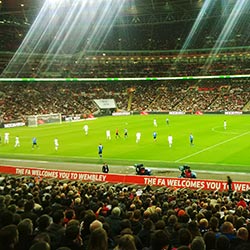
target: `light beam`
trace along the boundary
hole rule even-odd
[[[84,52],[92,48],[100,48],[112,27],[126,0],[51,0],[46,0],[34,22],[22,43],[13,57],[3,72],[1,76],[16,77],[31,77],[25,72],[29,72],[31,58],[34,58],[37,54],[41,55],[36,57],[37,68],[42,76],[49,72],[57,71],[57,73],[62,74],[64,69],[72,62],[72,57],[77,56],[79,61],[84,56]],[[58,58],[61,59],[58,65]]]

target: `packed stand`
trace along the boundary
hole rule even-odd
[[[61,113],[62,115],[71,116],[87,114],[91,114],[98,110],[94,103],[92,99],[109,98],[115,99],[120,108],[125,108],[126,103],[123,103],[128,100],[123,97],[127,96],[127,92],[126,86],[122,86],[122,83],[117,83],[115,87],[112,83],[108,84],[78,83],[6,83],[1,85],[0,98],[1,116],[3,121],[26,120],[27,115],[47,114],[54,113]]]
[[[27,177],[9,177],[1,177],[0,188],[0,249],[9,250],[101,250],[179,250],[183,249],[216,250],[226,250],[249,249],[250,245],[250,220],[249,193],[225,192],[182,189],[145,187],[136,187],[119,184],[115,185],[52,180]]]
[[[26,116],[31,115],[56,113],[60,113],[64,116],[98,114],[98,109],[92,99],[114,99],[118,110],[137,112],[147,111],[162,112],[176,111],[191,112],[201,111],[206,112],[243,111],[249,111],[249,107],[250,91],[250,86],[248,80],[232,79],[226,79],[214,80],[210,80],[194,81],[190,80],[186,81],[157,81],[135,82],[132,83],[122,82],[91,83],[10,83],[2,83],[0,93],[1,121],[5,122],[19,120],[26,121]]]
[[[247,51],[232,51],[225,53],[220,53],[210,59],[210,50],[205,52],[201,51],[195,51],[182,54],[177,51],[173,53],[166,51],[159,54],[158,52],[128,53],[124,52],[121,54],[118,52],[110,54],[109,52],[99,54],[87,55],[80,59],[69,57],[58,56],[52,59],[48,59],[44,62],[43,56],[32,56],[20,58],[8,65],[12,57],[8,54],[2,54],[3,60],[0,65],[0,73],[3,73],[1,77],[42,78],[46,77],[49,78],[107,78],[140,77],[174,77],[197,76],[207,75],[211,76],[216,75],[246,75],[250,73],[249,66],[250,57]],[[4,68],[8,66],[10,67],[4,71]]]

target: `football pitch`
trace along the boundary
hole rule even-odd
[[[136,115],[113,117],[102,117],[91,120],[86,120],[75,122],[66,122],[59,124],[53,124],[43,125],[36,127],[19,127],[15,128],[1,129],[0,133],[2,140],[0,147],[0,156],[2,159],[6,158],[45,161],[100,164],[106,162],[111,165],[129,166],[138,163],[143,163],[145,166],[157,168],[175,168],[181,165],[188,164],[194,169],[213,171],[250,173],[250,115],[238,115],[233,116],[225,115],[151,115]],[[4,144],[4,134],[6,131],[10,133],[10,140],[9,144]],[[103,156],[101,159],[98,154],[98,146],[101,142],[103,146]],[[38,148],[32,149],[32,138],[37,137]],[[20,147],[14,147],[16,135],[20,137]],[[173,144],[171,149],[168,144],[168,136],[173,135]],[[59,147],[56,152],[53,140],[58,137]],[[190,146],[189,136],[191,132],[194,137],[194,144]],[[141,139],[139,143],[136,143],[136,133],[141,132]],[[106,139],[106,130],[111,130],[111,140]],[[83,127],[86,123],[89,128],[88,135],[85,135]],[[128,131],[128,137],[124,139],[124,131],[125,127]],[[153,131],[157,132],[157,140],[153,141]],[[118,129],[120,137],[115,138],[115,130]],[[223,127],[224,119],[227,123],[227,129]],[[152,123],[155,118],[157,121],[157,127]],[[166,118],[169,118],[169,124],[166,123]]]

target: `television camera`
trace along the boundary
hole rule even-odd
[[[135,169],[136,171],[136,175],[151,175],[152,173],[151,169],[144,167],[144,165],[142,164],[134,164]]]
[[[179,166],[179,170],[181,171],[181,176],[180,174],[179,178],[197,178],[197,176],[195,172],[191,171],[191,170],[190,166],[186,165],[182,165],[184,166]]]

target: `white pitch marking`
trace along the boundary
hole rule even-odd
[[[229,134],[237,134],[237,135],[240,133],[235,132],[221,131],[220,131],[216,129],[221,127],[213,127],[211,130],[214,132],[218,133]]]
[[[175,161],[175,162],[179,162],[185,159],[189,158],[193,156],[201,153],[216,147],[220,145],[224,144],[238,138],[250,133],[249,131],[247,132],[246,132],[237,136],[233,137],[229,139],[216,144],[212,146],[206,148],[197,152],[186,156]]]

